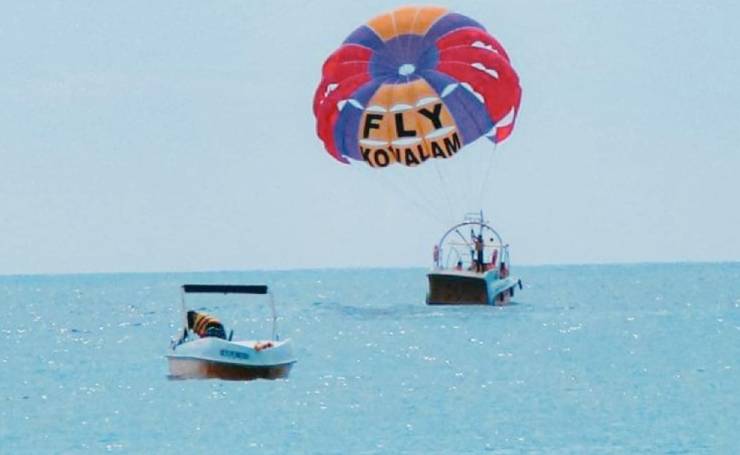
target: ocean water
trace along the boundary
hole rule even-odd
[[[514,267],[513,274],[522,277],[525,287],[508,307],[426,307],[424,269],[391,269],[175,274],[132,274],[0,277],[0,453],[310,453],[314,454],[413,453],[588,453],[740,453],[740,264],[698,264],[541,267]],[[275,289],[280,317],[279,335],[293,339],[298,362],[287,380],[232,382],[215,380],[169,381],[164,355],[181,322],[179,285],[186,283],[268,283]],[[233,322],[237,335],[264,327],[252,304],[238,302]],[[234,302],[215,296],[196,303],[215,311],[233,309]]]

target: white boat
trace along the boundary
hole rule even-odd
[[[266,285],[209,285],[187,284],[182,286],[182,309],[185,322],[181,338],[171,341],[170,350],[167,355],[171,379],[196,379],[215,378],[232,380],[273,379],[287,377],[296,360],[292,351],[292,343],[290,339],[280,340],[277,334],[277,317],[274,300]],[[233,341],[233,329],[227,338],[225,335],[211,336],[199,336],[192,324],[188,322],[188,311],[185,296],[192,293],[245,294],[268,295],[272,316],[272,338],[265,340],[251,340]],[[208,320],[215,321],[210,315]]]
[[[509,275],[510,267],[509,245],[504,243],[498,232],[485,221],[482,213],[466,216],[464,221],[450,228],[435,247],[433,269],[428,274],[429,288],[426,301],[430,305],[462,305],[471,304],[494,305],[507,305],[514,295],[516,287],[522,288],[521,280]]]

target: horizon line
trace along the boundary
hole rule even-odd
[[[135,275],[196,274],[225,273],[266,273],[299,272],[338,271],[367,270],[393,270],[430,269],[430,266],[412,265],[402,266],[338,266],[283,268],[261,268],[227,269],[177,270],[129,271],[89,271],[67,272],[1,273],[0,278],[43,277],[86,276],[103,275]],[[595,262],[545,263],[518,264],[512,269],[525,268],[571,267],[587,267],[600,266],[604,267],[617,266],[672,265],[727,265],[740,264],[740,260],[695,261],[685,260],[677,260],[675,261]]]

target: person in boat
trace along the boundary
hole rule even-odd
[[[455,270],[458,271],[462,271],[463,269],[463,265],[462,261],[458,261],[455,267]]]
[[[188,328],[202,338],[207,337],[214,337],[224,339],[226,339],[226,334],[223,324],[213,316],[206,313],[202,313],[191,310],[187,313]]]
[[[476,254],[476,272],[484,272],[484,260],[483,256],[484,252],[484,242],[481,234],[474,237],[474,246]]]
[[[439,266],[439,259],[440,253],[439,246],[435,244],[434,246],[433,253],[433,259],[435,268],[438,268]]]
[[[502,261],[501,261],[499,269],[499,278],[502,279],[508,277],[509,273],[509,271],[506,262]]]
[[[490,265],[489,263],[486,269],[487,270],[493,270],[496,268],[496,264],[498,256],[498,250],[494,248],[492,253]]]

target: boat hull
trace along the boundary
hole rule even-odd
[[[169,357],[169,379],[177,380],[188,379],[216,379],[231,380],[278,379],[288,377],[293,364],[291,363],[281,365],[259,366],[252,366],[226,363],[192,358],[174,357]]]
[[[234,342],[212,337],[208,337],[185,342],[174,346],[168,354],[169,374],[169,379],[212,379],[240,380],[265,379],[277,379],[287,377],[295,361],[292,351],[292,340],[274,341],[238,341]]]
[[[517,285],[521,286],[520,281],[511,277],[500,279],[496,271],[489,271],[485,273],[480,273],[465,271],[433,271],[428,274],[429,286],[426,302],[430,305],[505,305],[509,303],[514,294],[514,289]]]

